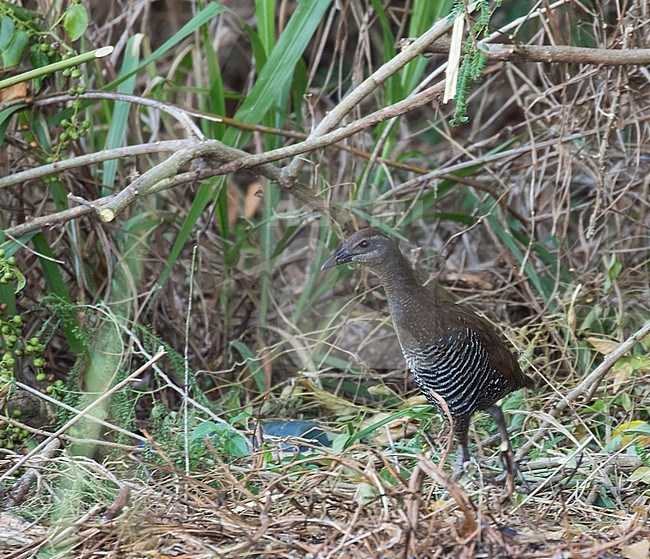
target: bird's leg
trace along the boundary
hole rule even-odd
[[[454,471],[454,477],[459,478],[464,472],[464,464],[470,460],[470,457],[468,445],[468,438],[469,422],[468,418],[458,417],[454,419],[454,437],[457,442],[457,446],[456,463]]]
[[[517,477],[525,483],[523,476],[514,457],[510,443],[507,426],[502,409],[497,405],[493,405],[485,409],[485,410],[494,420],[497,425],[498,430],[501,440],[500,452],[502,462],[507,473],[513,481]]]

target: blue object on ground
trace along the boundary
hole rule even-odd
[[[267,437],[286,439],[298,438],[310,442],[309,446],[288,440],[280,441],[278,446],[284,451],[292,451],[307,452],[311,450],[311,446],[324,446],[329,447],[331,444],[326,432],[316,423],[312,421],[294,420],[279,420],[277,421],[270,421],[262,424],[263,438],[268,442]]]

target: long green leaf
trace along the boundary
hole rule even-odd
[[[209,88],[208,93],[208,111],[214,114],[221,115],[225,115],[226,109],[225,93],[219,64],[218,55],[213,46],[210,35],[210,31],[206,25],[202,27],[203,48],[206,58]],[[221,139],[225,130],[225,126],[221,123],[212,121],[206,121],[204,127],[209,129],[209,136],[216,139]]]
[[[143,35],[137,34],[128,40],[119,76],[131,76],[117,86],[118,93],[133,94],[135,86],[136,77],[132,70],[138,67],[140,47]],[[116,101],[111,117],[109,129],[106,141],[106,150],[121,147],[125,136],[131,104],[123,101]],[[115,178],[119,161],[115,159],[104,162],[103,169],[102,183],[104,187],[102,191],[102,197],[111,193]]]
[[[260,40],[266,53],[270,54],[273,48],[275,41],[275,0],[255,0],[255,8],[258,33]]]

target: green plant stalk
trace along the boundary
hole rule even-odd
[[[139,291],[148,254],[148,240],[153,229],[147,212],[135,213],[136,216],[124,224],[124,236],[119,240],[118,253],[123,257],[116,263],[111,292],[111,300],[104,301],[106,308],[106,317],[99,326],[88,348],[87,367],[81,373],[84,379],[85,391],[81,405],[86,407],[112,389],[114,385],[120,381],[120,376],[131,360],[124,339],[124,329],[129,327],[133,318],[134,305],[133,301]],[[91,420],[82,419],[75,427],[78,438],[92,440],[101,439],[102,425]],[[92,416],[105,420],[112,411],[112,398],[103,401],[93,409]],[[96,450],[96,446],[93,442],[77,443],[73,446],[74,454],[92,456]],[[133,418],[120,418],[120,424],[125,423]]]
[[[36,78],[51,74],[67,68],[73,67],[97,58],[105,57],[113,52],[113,46],[107,46],[85,53],[41,67],[5,79],[0,81],[0,90]]]

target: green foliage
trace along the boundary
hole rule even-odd
[[[81,38],[87,29],[89,22],[89,17],[86,7],[79,1],[71,3],[65,12],[64,21],[64,27],[71,41],[75,41]]]
[[[35,39],[41,31],[39,26],[34,22],[38,18],[37,14],[3,1],[0,4],[0,50],[3,69],[15,66],[19,63],[29,43]],[[54,55],[54,49],[46,48],[41,50],[50,56],[50,49]]]
[[[467,113],[467,98],[470,92],[472,82],[478,81],[482,76],[482,72],[487,61],[487,57],[478,43],[484,37],[489,36],[489,25],[493,12],[490,1],[482,0],[477,3],[477,9],[478,14],[475,22],[470,29],[465,45],[465,52],[459,70],[455,99],[456,105],[455,113],[450,122],[450,126],[458,126],[469,121]],[[452,14],[457,14],[457,17],[465,17],[465,1],[459,0],[455,4]]]
[[[250,446],[245,437],[233,431],[232,427],[226,424],[209,421],[204,421],[196,426],[190,434],[189,438],[192,457],[197,460],[208,453],[209,454],[206,440],[209,440],[211,445],[218,450],[222,452],[225,457],[229,459],[245,456],[250,453]]]
[[[188,434],[189,450],[189,462],[192,470],[200,471],[204,469],[215,451],[219,453],[225,461],[240,459],[250,454],[250,442],[234,429],[234,425],[248,417],[248,412],[233,417],[229,423],[220,423],[204,419],[197,413],[191,412],[188,421],[190,430]],[[185,421],[182,415],[176,412],[169,412],[160,402],[155,402],[151,413],[152,427],[151,432],[154,437],[155,445],[145,445],[142,450],[145,459],[156,463],[165,464],[163,456],[159,454],[156,445],[164,449],[164,457],[171,458],[178,467],[184,467],[185,461],[184,448],[184,425]]]

